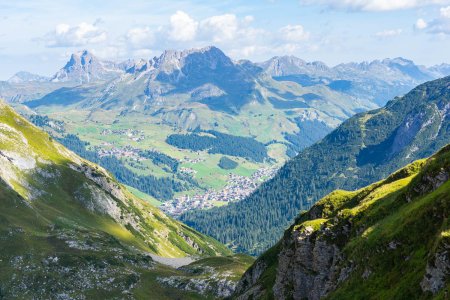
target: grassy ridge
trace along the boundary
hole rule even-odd
[[[251,274],[252,270],[258,265],[266,265],[264,271],[255,284],[247,286],[241,293],[258,286],[263,290],[263,298],[272,299],[274,286],[277,281],[279,260],[286,259],[283,253],[290,247],[293,251],[292,265],[295,264],[295,251],[300,244],[295,237],[304,230],[312,230],[309,236],[312,243],[321,242],[337,248],[342,252],[343,258],[336,264],[335,275],[346,268],[350,270],[348,276],[341,283],[329,273],[328,283],[337,285],[325,298],[330,299],[444,299],[444,290],[450,286],[449,277],[445,275],[443,284],[435,291],[422,290],[421,284],[425,278],[431,278],[430,274],[425,277],[427,266],[435,266],[436,253],[444,253],[450,245],[448,219],[450,199],[450,144],[427,160],[419,160],[399,170],[381,181],[356,191],[334,191],[319,201],[307,212],[300,214],[295,222],[285,233],[281,241],[261,256],[247,273]],[[293,272],[283,283],[289,294],[303,287],[295,284]],[[303,267],[296,266],[297,270]],[[314,258],[305,257],[306,260]]]

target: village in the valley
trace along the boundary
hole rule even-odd
[[[206,209],[232,202],[238,201],[243,199],[254,191],[265,181],[273,177],[278,169],[277,165],[258,169],[250,177],[237,175],[231,172],[228,174],[226,186],[219,190],[211,189],[206,191],[202,191],[192,195],[182,195],[163,203],[160,208],[167,213],[175,217],[180,215],[189,210],[200,209]],[[148,159],[140,155],[142,150],[128,145],[124,147],[114,147],[112,143],[103,142],[101,147],[95,147],[97,152],[100,157],[109,156],[114,156],[118,158],[130,159],[133,163]],[[144,135],[142,131],[128,129],[116,130],[105,129],[100,133],[103,135],[120,135],[128,137],[131,140],[139,142],[144,139]],[[202,158],[191,158],[185,157],[179,160],[180,163],[186,163],[195,164],[205,160]],[[181,167],[177,171],[194,177],[196,172],[193,168]],[[135,168],[140,166],[132,164]],[[156,152],[156,149],[151,150]]]
[[[183,195],[172,200],[164,202],[160,207],[165,212],[173,216],[178,216],[189,210],[198,209],[205,209],[213,207],[220,203],[227,203],[241,200],[252,193],[255,190],[265,181],[273,177],[278,169],[277,167],[269,167],[259,169],[249,177],[241,176],[234,174],[228,173],[227,184],[223,189],[219,190],[211,189],[205,192],[192,195]]]

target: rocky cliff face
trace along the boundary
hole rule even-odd
[[[70,59],[63,68],[56,73],[51,79],[52,82],[73,82],[79,84],[92,83],[90,82],[109,80],[114,79],[124,72],[120,67],[120,66],[112,62],[104,61],[100,60],[90,52],[86,50],[72,54]]]
[[[450,236],[448,224],[448,218],[450,199],[450,145],[446,147],[427,160],[418,161],[396,172],[384,180],[354,192],[336,191],[323,198],[308,212],[301,214],[277,245],[261,256],[245,274],[239,283],[235,295],[236,299],[321,299],[325,297],[332,299],[394,299],[399,297],[430,298],[443,296],[450,281]]]

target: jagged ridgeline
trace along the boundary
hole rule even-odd
[[[179,298],[198,298],[199,294],[216,295],[208,280],[220,278],[220,271],[212,272],[210,267],[197,272],[179,271],[154,262],[149,254],[172,258],[189,256],[205,257],[201,265],[224,263],[219,256],[232,255],[231,251],[214,239],[207,237],[168,217],[159,210],[131,194],[102,168],[75,155],[12,110],[9,106],[0,101],[0,298],[57,298],[58,294],[73,298],[102,298],[127,297],[168,299]],[[191,277],[197,278],[207,289],[195,292],[184,292],[170,286],[171,276],[177,276],[178,280],[188,281]],[[233,268],[226,271],[238,278],[252,260],[245,257],[222,258]],[[222,295],[230,278],[222,280]],[[227,267],[221,266],[224,273]]]
[[[448,220],[450,209],[450,144],[430,158],[417,161],[399,170],[383,180],[355,191],[336,190],[319,201],[309,211],[300,214],[293,225],[285,232],[283,237],[276,245],[261,256],[245,274],[239,284],[235,295],[237,299],[404,299],[447,299],[447,292],[450,286],[450,225]]]
[[[284,165],[273,179],[265,183],[249,197],[240,202],[216,209],[189,212],[181,216],[181,220],[200,231],[216,238],[223,243],[231,245],[244,252],[258,254],[275,244],[285,230],[291,223],[300,210],[307,210],[319,199],[337,188],[351,190],[359,188],[381,179],[397,169],[417,159],[428,157],[450,141],[450,76],[441,79],[428,82],[417,87],[403,97],[399,97],[387,103],[385,107],[356,115],[345,122],[319,142],[304,150]]]

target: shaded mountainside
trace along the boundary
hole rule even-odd
[[[203,211],[188,212],[180,218],[189,225],[241,251],[252,253],[260,253],[273,245],[280,237],[284,229],[293,221],[299,210],[307,209],[323,196],[336,189],[356,189],[381,179],[400,167],[415,160],[429,156],[450,141],[450,76],[420,85],[403,97],[392,100],[383,108],[359,114],[346,121],[321,141],[302,151],[293,159],[287,162],[272,180],[265,183],[249,197],[238,203],[233,203],[225,207]]]
[[[231,251],[213,239],[205,236],[170,218],[146,202],[132,195],[102,168],[75,155],[13,111],[10,107],[0,102],[0,231],[0,296],[7,298],[25,297],[36,298],[102,298],[106,297],[145,298],[157,295],[162,299],[180,298],[183,294],[187,299],[213,295],[224,296],[231,293],[238,275],[243,273],[243,267],[227,270],[208,269],[208,276],[216,275],[206,284],[211,290],[194,290],[183,292],[161,283],[165,277],[180,276],[190,281],[205,275],[201,272],[196,274],[174,269],[156,262],[160,256],[174,259],[188,256],[202,258],[231,255]],[[238,264],[249,265],[248,257],[228,257]],[[217,284],[229,289],[218,293]]]
[[[450,225],[448,219],[450,210],[450,144],[430,158],[417,161],[397,171],[381,181],[355,191],[336,190],[319,201],[308,211],[300,214],[293,225],[285,231],[283,238],[272,248],[263,254],[245,274],[239,284],[235,295],[236,299],[370,299],[447,299],[446,292],[450,286]]]

